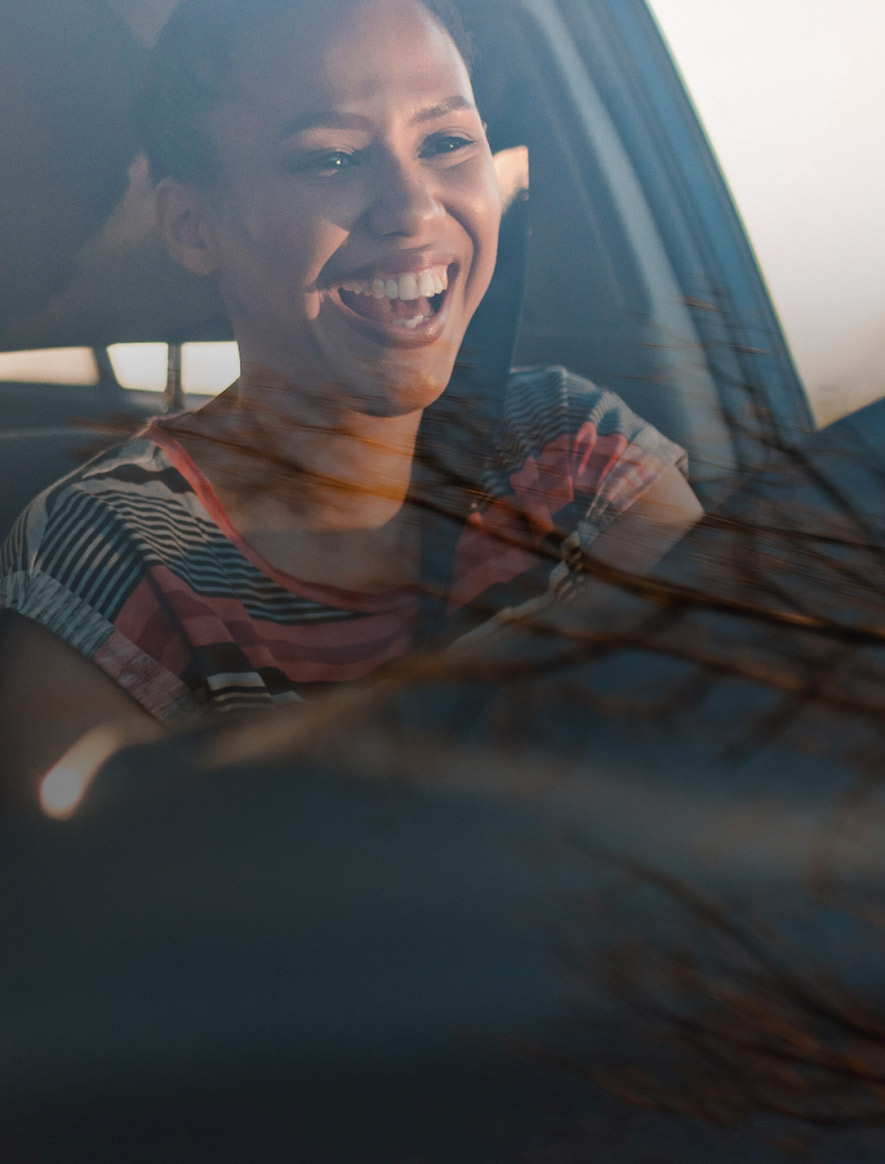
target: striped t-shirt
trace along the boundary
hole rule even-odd
[[[499,422],[483,441],[474,480],[461,483],[460,493],[470,500],[455,518],[429,517],[426,537],[442,544],[441,557],[430,554],[426,586],[366,594],[303,582],[275,568],[238,536],[206,481],[162,422],[155,422],[140,436],[96,459],[44,491],[22,514],[0,553],[0,604],[40,623],[98,665],[154,716],[169,725],[201,711],[266,705],[301,697],[330,684],[356,679],[427,641],[428,625],[453,634],[543,591],[562,554],[563,541],[577,538],[584,549],[671,465],[685,466],[685,452],[632,413],[619,398],[558,367],[514,372],[509,382]],[[428,620],[428,590],[434,599]]]

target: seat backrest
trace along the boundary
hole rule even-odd
[[[5,539],[17,516],[34,497],[54,481],[76,469],[84,461],[83,450],[91,434],[72,428],[66,428],[0,433],[0,542]],[[107,443],[112,443],[113,438],[108,438]],[[90,443],[90,452],[95,447]]]
[[[53,482],[73,471],[101,450],[121,441],[156,409],[156,398],[127,392],[115,385],[102,384],[95,387],[30,383],[2,383],[0,387],[0,544],[4,540],[15,519],[31,499]]]

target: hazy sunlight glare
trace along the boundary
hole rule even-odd
[[[118,381],[124,388],[151,391],[164,391],[167,379],[168,348],[165,343],[132,343],[111,345],[107,350]]]
[[[237,345],[232,342],[195,343],[184,343],[182,350],[182,384],[186,394],[215,395],[235,380],[239,374],[239,359]],[[164,343],[115,344],[108,349],[117,379],[124,388],[160,392],[165,389],[167,377],[168,347]]]
[[[240,365],[237,345],[233,342],[221,343],[217,342],[213,343],[184,343],[182,354],[182,384],[186,394],[215,395],[231,384],[240,375]]]
[[[76,347],[0,353],[0,380],[9,381],[68,384],[73,385],[95,385],[98,381],[98,370],[92,350],[87,347]]]
[[[881,62],[885,31],[885,4],[880,0],[650,0],[710,137],[751,238],[802,377],[822,420],[885,393],[885,237],[879,223],[885,164],[881,110],[885,102],[885,72]]]

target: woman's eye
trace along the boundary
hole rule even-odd
[[[309,176],[322,177],[333,176],[343,172],[357,164],[357,153],[347,150],[320,150],[298,155],[290,161],[288,168],[294,172]]]
[[[433,137],[426,143],[422,151],[422,156],[429,157],[437,157],[455,154],[464,149],[474,144],[474,139],[461,134],[445,134]]]

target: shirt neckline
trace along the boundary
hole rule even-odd
[[[142,435],[160,448],[175,469],[188,483],[210,519],[219,530],[255,568],[285,590],[323,605],[361,612],[389,611],[414,603],[419,595],[415,586],[405,586],[379,592],[364,592],[331,585],[305,581],[277,567],[252,546],[233,523],[209,480],[177,438],[164,428],[164,417],[153,417]],[[171,419],[179,419],[189,413],[176,413]]]

